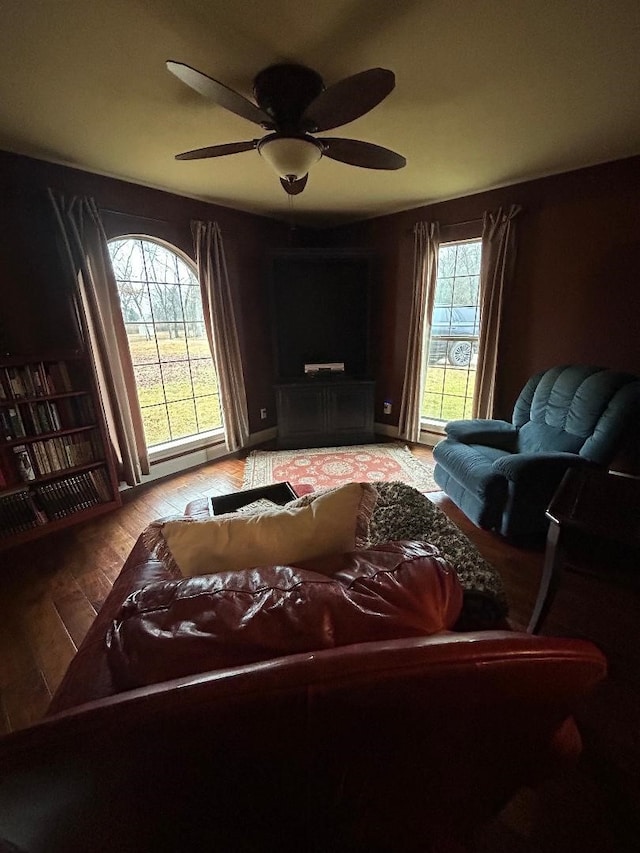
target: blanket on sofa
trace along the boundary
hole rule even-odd
[[[370,519],[366,548],[383,542],[403,540],[419,540],[435,545],[454,568],[464,590],[464,600],[461,618],[457,630],[477,630],[496,627],[503,624],[508,612],[506,595],[500,575],[482,556],[473,544],[443,512],[418,490],[401,481],[373,483],[377,496],[376,504]],[[302,506],[313,500],[320,493],[314,492],[291,502],[288,506]]]

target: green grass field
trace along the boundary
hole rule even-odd
[[[449,366],[429,365],[427,372],[422,402],[421,414],[423,418],[446,421],[471,417],[471,411],[476,372]]]
[[[129,341],[136,378],[146,438],[149,447],[180,437],[185,437],[222,426],[217,379],[210,356],[207,339],[176,340],[162,339],[157,343],[133,336]],[[470,417],[475,377],[475,371],[431,364],[428,369],[421,409],[422,417],[432,420],[449,420]],[[195,391],[195,403],[189,399]],[[158,365],[158,356],[162,364]]]
[[[185,437],[222,426],[217,378],[212,363],[207,339],[190,339],[188,343],[183,339],[151,341],[136,337],[130,337],[129,342],[134,368],[147,443],[149,447],[181,437]],[[188,398],[195,395],[195,402]],[[162,365],[157,364],[159,357]]]

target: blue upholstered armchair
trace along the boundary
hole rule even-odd
[[[588,366],[562,366],[543,371],[529,380],[517,399],[511,422],[479,419],[451,421],[446,426],[447,437],[434,448],[436,482],[477,526],[487,529],[494,529],[511,539],[535,537],[545,533],[547,523],[544,512],[567,469],[576,466],[595,465],[608,467],[632,436],[637,442],[640,423],[640,378],[629,374]]]

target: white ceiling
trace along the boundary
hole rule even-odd
[[[323,224],[373,216],[640,153],[640,0],[313,0],[66,0],[1,0],[0,5],[0,148],[266,215]],[[405,169],[389,172],[366,170],[325,159],[312,168],[305,193],[290,200],[257,151],[201,161],[175,162],[173,155],[191,148],[255,138],[261,129],[199,96],[166,71],[167,58],[187,63],[249,97],[254,74],[276,61],[296,61],[315,68],[328,85],[368,67],[386,67],[396,72],[396,90],[372,112],[329,134],[364,140],[391,148],[408,158]]]

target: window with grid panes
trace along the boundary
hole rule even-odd
[[[151,448],[222,429],[222,423],[218,384],[204,325],[200,287],[194,266],[190,261],[167,245],[142,237],[128,237],[109,241],[109,250],[119,292],[121,307],[134,369],[147,446]]]
[[[450,420],[470,418],[475,384],[480,322],[479,289],[481,254],[481,240],[475,239],[441,244],[439,248],[436,288],[431,323],[431,333],[426,355],[425,378],[421,409],[422,421],[445,423]]]

